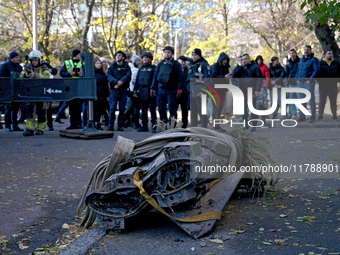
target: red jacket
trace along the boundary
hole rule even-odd
[[[270,78],[270,72],[268,66],[263,63],[258,67],[260,67],[262,74],[265,76],[266,80],[265,82],[265,86],[268,90]]]

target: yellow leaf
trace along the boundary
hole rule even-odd
[[[220,244],[222,244],[224,242],[220,239],[210,239],[210,242]]]

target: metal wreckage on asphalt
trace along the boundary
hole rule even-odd
[[[111,229],[124,229],[126,220],[145,210],[156,209],[168,217],[192,237],[199,238],[211,231],[216,221],[220,219],[222,211],[235,189],[241,187],[259,191],[263,191],[264,185],[272,185],[275,178],[258,173],[249,175],[245,177],[243,172],[217,172],[211,173],[195,171],[206,166],[231,166],[235,169],[239,170],[241,166],[261,165],[275,163],[266,147],[267,141],[258,138],[248,131],[236,130],[231,134],[220,133],[210,130],[198,127],[189,129],[173,129],[157,134],[138,143],[119,136],[112,154],[101,161],[94,171],[88,186],[78,207],[78,214],[84,215],[81,225],[89,228],[97,218],[97,223]],[[85,206],[85,212],[82,211]]]

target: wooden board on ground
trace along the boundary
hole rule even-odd
[[[114,132],[110,131],[105,131],[91,132],[79,130],[60,130],[58,134],[62,137],[80,139],[98,139],[111,138],[114,136]]]

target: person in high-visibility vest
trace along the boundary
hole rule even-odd
[[[68,60],[65,61],[60,71],[60,76],[64,78],[79,78],[83,77],[83,66],[86,64],[82,61],[81,56],[81,51],[77,49],[75,49],[72,53],[72,59]],[[70,126],[65,129],[81,129],[82,127],[81,123],[82,101],[81,99],[73,99],[68,102],[69,106],[70,116]]]
[[[44,133],[47,123],[46,118],[46,111],[50,106],[50,102],[36,102],[32,103],[28,103],[28,109],[26,123],[26,129],[23,133],[24,136],[43,135]],[[23,78],[49,78],[51,74],[56,76],[57,72],[57,69],[53,68],[49,63],[42,61],[42,54],[39,50],[34,50],[29,53],[29,58],[30,64],[26,65],[25,70],[21,72],[20,77]],[[37,124],[35,118],[37,115]]]

